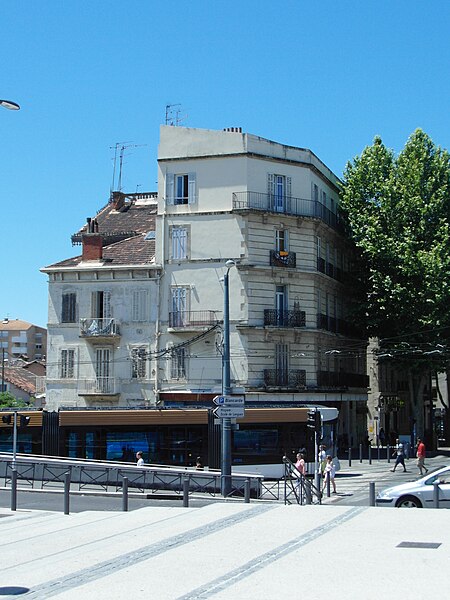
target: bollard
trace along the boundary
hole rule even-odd
[[[66,472],[65,474],[64,472],[64,514],[68,515],[69,514],[70,502],[70,472]]]
[[[362,463],[363,461],[362,454],[363,456],[363,449],[362,444],[359,444],[359,462]]]
[[[375,482],[370,482],[369,485],[369,504],[370,506],[374,506],[376,505],[375,500]]]
[[[368,457],[369,463],[371,466],[372,462],[372,446],[373,445],[369,444],[368,449]]]
[[[16,511],[17,507],[17,471],[14,467],[12,470],[11,477],[11,511]]]
[[[128,477],[123,476],[122,491],[122,511],[127,512],[128,510]]]
[[[185,477],[183,481],[183,507],[188,507],[189,505],[189,478]]]
[[[307,485],[305,487],[305,504],[307,505],[311,505],[312,503],[312,493],[311,486]]]
[[[351,467],[352,461],[352,451],[351,447],[349,447],[348,452],[348,466]]]
[[[433,490],[433,508],[439,508],[439,482],[437,479],[433,484],[434,489]]]
[[[250,503],[250,479],[247,478],[245,481],[244,486],[244,502],[246,503]]]
[[[329,498],[331,494],[330,489],[330,473],[328,472],[326,476],[326,488],[327,498]]]
[[[390,447],[388,444],[386,448],[387,452],[387,462],[390,463],[391,461],[391,456]]]
[[[377,460],[379,463],[380,459],[380,447],[378,443],[377,448]]]

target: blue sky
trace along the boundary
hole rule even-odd
[[[423,2],[411,0],[272,1],[264,0],[131,0],[125,1],[17,0],[0,5],[1,97],[20,103],[19,113],[0,109],[0,178],[2,241],[0,317],[20,318],[45,327],[47,323],[47,282],[39,267],[79,254],[79,247],[71,247],[70,236],[108,200],[113,173],[114,144],[129,141],[139,147],[126,150],[122,181],[124,191],[155,191],[159,125],[164,123],[166,104],[179,104],[184,126],[215,129],[232,126],[285,144],[310,148],[340,177],[346,164],[379,134],[387,145],[398,152],[417,126],[425,130],[438,146],[450,148],[450,3],[446,0]]]

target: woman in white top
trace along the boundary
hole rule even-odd
[[[137,464],[138,467],[140,467],[144,465],[143,455],[142,451],[138,451],[136,454]]]
[[[331,455],[326,456],[326,463],[324,471],[324,483],[323,487],[322,492],[325,490],[327,483],[329,477],[333,490],[333,494],[336,494],[335,475],[335,466],[332,459]]]

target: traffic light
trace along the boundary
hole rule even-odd
[[[20,420],[19,426],[22,428],[25,427],[29,424],[30,420],[30,416],[20,415],[19,414]]]
[[[11,424],[12,420],[12,414],[2,415],[2,422],[7,424]]]
[[[308,411],[307,420],[307,427],[314,430],[317,434],[321,432],[321,418],[320,413],[317,409],[313,409]]]

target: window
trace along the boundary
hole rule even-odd
[[[109,348],[97,348],[96,353],[96,361],[95,365],[96,379],[96,390],[102,393],[110,393],[113,389],[113,382],[110,377],[111,373],[111,352]]]
[[[285,229],[280,229],[275,231],[275,250],[278,252],[287,252],[288,250],[288,231]]]
[[[133,348],[131,354],[132,378],[135,379],[145,379],[146,375],[147,355],[145,348]]]
[[[184,260],[188,258],[188,228],[185,226],[175,226],[171,228],[171,236],[172,242],[171,246],[172,256],[171,255],[172,260]]]
[[[171,371],[170,375],[172,379],[184,379],[186,376],[186,351],[184,347],[173,349],[171,353],[171,363],[170,367]]]
[[[320,201],[319,200],[319,189],[317,185],[313,183],[312,186],[312,200],[316,202]]]
[[[76,293],[64,293],[62,296],[62,308],[61,323],[76,323]]]
[[[148,320],[148,294],[147,290],[134,290],[132,294],[132,322],[142,322]]]
[[[92,292],[91,301],[91,317],[94,318],[104,319],[108,319],[112,317],[111,302],[111,293],[108,291],[98,291],[96,292]]]
[[[166,195],[167,203],[176,205],[191,204],[196,202],[196,177],[195,173],[187,173],[182,174],[168,174],[166,180]]]
[[[277,381],[277,385],[287,385],[288,377],[288,344],[276,344],[275,349],[275,364]]]
[[[176,287],[172,289],[172,307],[170,326],[175,327],[181,327],[186,322],[188,317],[187,308],[187,289],[184,287]]]
[[[288,204],[287,200],[290,200],[291,194],[291,178],[283,175],[273,174],[268,174],[268,191],[270,207],[277,212],[285,212],[288,208]]]
[[[75,350],[73,349],[62,349],[61,352],[60,377],[63,379],[70,379],[74,378],[74,372]]]

